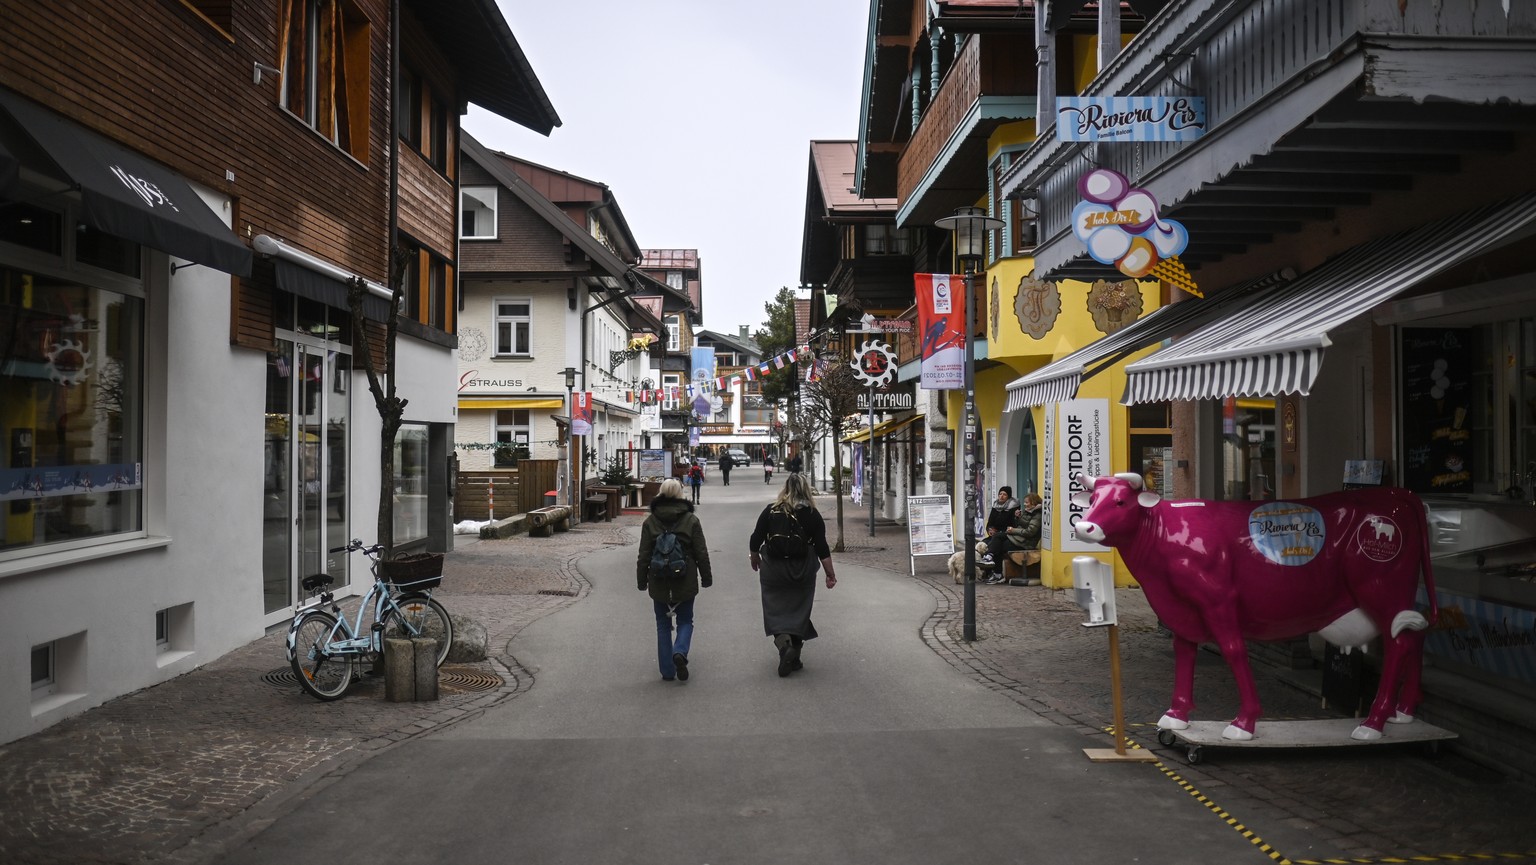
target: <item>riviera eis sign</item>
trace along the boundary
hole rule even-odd
[[[1200,138],[1206,126],[1205,100],[1201,97],[1057,97],[1056,129],[1058,141],[1191,141]]]

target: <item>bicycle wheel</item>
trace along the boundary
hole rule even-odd
[[[411,594],[395,599],[398,610],[391,608],[385,612],[383,638],[431,637],[438,640],[436,664],[441,666],[450,651],[453,635],[452,622],[446,610],[439,602],[422,594]],[[406,617],[402,623],[400,612]]]
[[[311,611],[303,616],[290,630],[288,637],[288,649],[290,664],[302,688],[313,696],[324,701],[333,701],[343,696],[351,683],[353,659],[351,655],[327,655],[323,650],[336,624],[336,619],[331,614],[320,611]]]

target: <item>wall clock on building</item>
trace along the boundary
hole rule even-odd
[[[1022,278],[1017,289],[1014,305],[1015,314],[1024,333],[1036,339],[1043,339],[1053,327],[1061,311],[1061,297],[1056,283],[1037,279],[1031,274]]]

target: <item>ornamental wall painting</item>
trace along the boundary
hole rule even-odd
[[[1053,327],[1061,311],[1061,296],[1056,283],[1037,279],[1031,274],[1022,278],[1017,289],[1014,310],[1023,332],[1036,339],[1043,339]]]
[[[1134,279],[1115,282],[1097,279],[1090,288],[1087,298],[1087,307],[1096,327],[1105,334],[1111,334],[1140,317],[1143,310],[1143,303],[1138,284]]]
[[[990,339],[994,344],[999,340],[1000,297],[1001,291],[998,279],[994,275],[990,293],[990,312],[989,317]]]

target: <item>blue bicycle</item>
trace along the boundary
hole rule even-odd
[[[333,553],[360,551],[369,557],[374,583],[359,605],[353,622],[349,622],[329,587],[335,580],[328,574],[315,574],[304,579],[301,584],[309,597],[298,605],[286,639],[288,659],[303,689],[320,700],[329,701],[342,698],[353,681],[356,667],[361,661],[379,658],[387,638],[429,637],[438,640],[437,665],[442,665],[451,647],[453,634],[452,621],[443,606],[430,595],[441,583],[441,576],[398,585],[379,577],[380,545],[365,546],[355,538],[350,544],[329,551]],[[372,622],[365,630],[363,618],[371,613]]]

